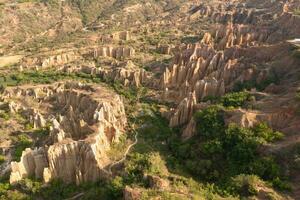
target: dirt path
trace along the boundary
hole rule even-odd
[[[126,160],[127,156],[130,151],[138,142],[138,133],[135,129],[134,127],[135,123],[134,121],[132,128],[133,127],[132,129],[135,134],[135,141],[127,147],[127,148],[124,154],[121,159],[118,160],[112,163],[108,166],[108,170],[104,169],[103,170],[107,175],[111,176],[113,175],[112,170],[112,168],[122,163]]]

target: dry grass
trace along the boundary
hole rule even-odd
[[[18,63],[23,57],[22,55],[17,55],[13,56],[6,56],[0,57],[0,68],[10,66]]]

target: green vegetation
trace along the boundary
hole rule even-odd
[[[236,92],[228,93],[221,97],[218,97],[208,96],[204,98],[203,102],[209,101],[214,104],[220,105],[228,108],[231,107],[233,108],[244,107],[248,101],[249,101],[254,97],[248,92],[244,91],[242,92]]]
[[[187,37],[183,37],[181,40],[182,43],[189,44],[193,44],[199,42],[200,42],[201,38],[200,36],[185,36]]]
[[[1,118],[7,121],[8,120],[10,119],[10,114],[8,112],[4,112],[0,110],[0,118]]]
[[[297,16],[300,16],[300,8],[297,8],[293,10],[293,14]]]
[[[226,94],[222,97],[221,98],[221,102],[223,106],[228,107],[240,107],[244,106],[246,102],[250,100],[251,96],[248,92],[238,92],[234,93],[230,93]]]
[[[256,175],[264,180],[273,182],[276,186],[278,182],[283,183],[281,178],[282,176],[280,167],[272,157],[265,157],[260,154],[259,149],[262,145],[272,142],[281,138],[282,134],[271,129],[264,123],[256,125],[252,128],[243,128],[233,124],[226,126],[223,117],[224,109],[220,106],[212,106],[195,114],[195,119],[197,123],[197,135],[184,143],[175,138],[171,143],[171,147],[177,158],[183,163],[190,173],[202,180],[216,183],[221,186],[227,186],[233,180],[230,178],[243,174]]]
[[[69,198],[78,194],[84,191],[84,196],[80,199],[84,200],[97,199],[105,199],[110,200],[116,199],[115,191],[118,186],[117,183],[117,179],[111,180],[113,181],[82,184],[78,186],[71,184],[65,184],[59,180],[52,181],[47,187],[44,187],[41,181],[37,180],[29,179],[24,179],[17,184],[12,186],[7,183],[0,183],[0,199],[7,200],[27,200],[36,199],[53,200],[51,199],[61,200]]]
[[[19,161],[22,155],[22,153],[26,148],[30,148],[32,145],[32,141],[30,137],[28,135],[24,134],[22,134],[18,135],[18,136],[14,138],[15,147],[13,159],[16,161]]]
[[[98,83],[102,81],[99,78],[92,75],[81,73],[72,74],[68,73],[53,71],[27,71],[25,72],[13,73],[5,76],[5,75],[0,76],[0,84],[2,87],[11,86],[15,86],[19,85],[32,83],[37,84],[48,84],[62,80],[72,79],[73,80],[80,80],[90,82],[94,82]]]
[[[133,103],[134,102],[136,102],[141,98],[147,93],[147,89],[143,87],[135,88],[137,87],[126,87],[122,84],[118,82],[116,82],[112,84],[113,89],[120,95],[124,96],[126,99]]]
[[[0,165],[4,163],[6,159],[5,156],[0,154]],[[1,193],[1,192],[0,191],[0,193]]]
[[[261,182],[260,178],[254,175],[248,175],[242,174],[232,178],[232,186],[236,193],[241,194],[241,196],[252,196],[257,194],[258,192],[257,187],[260,182]]]
[[[135,153],[131,155],[129,160],[125,163],[125,170],[126,174],[125,179],[129,184],[135,183],[133,184],[138,184],[145,187],[147,186],[147,183],[145,183],[144,178],[145,175],[157,175],[161,177],[164,177],[168,175],[168,171],[166,167],[165,163],[160,156],[160,154],[156,152],[152,152],[147,154],[143,154]]]
[[[300,59],[300,48],[298,48],[294,50],[292,55],[294,55],[292,56],[298,59]]]

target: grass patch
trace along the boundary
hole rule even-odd
[[[5,156],[0,154],[0,165],[4,163],[6,159]],[[0,193],[1,193],[1,192],[0,191]]]
[[[300,16],[300,8],[297,8],[293,10],[293,14],[297,16]]]
[[[22,155],[22,153],[26,148],[30,148],[31,147],[33,143],[30,137],[25,134],[21,134],[17,136],[14,140],[15,146],[13,158],[14,161],[20,161],[20,159]]]

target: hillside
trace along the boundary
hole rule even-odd
[[[300,44],[300,2],[295,0],[87,0],[0,0],[0,199],[35,199],[39,200],[56,199],[123,199],[127,200],[154,199],[246,199],[271,200],[300,199]]]

